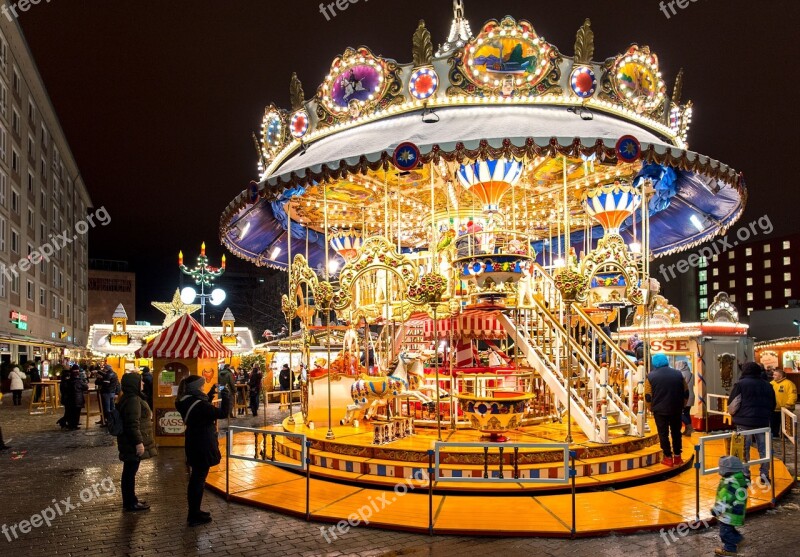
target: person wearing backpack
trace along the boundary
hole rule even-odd
[[[122,395],[116,405],[123,431],[117,437],[119,458],[123,463],[121,486],[123,510],[133,512],[148,510],[150,505],[138,499],[135,493],[135,479],[141,461],[158,455],[158,451],[154,444],[153,431],[152,413],[142,393],[142,380],[139,373],[128,373],[123,376],[121,385]],[[117,421],[116,416],[109,418],[109,428]]]
[[[221,390],[221,403],[218,409],[211,403],[217,391],[217,385],[212,386],[208,394],[203,392],[204,380],[202,376],[190,376],[181,381],[175,406],[181,415],[185,425],[185,449],[186,461],[191,470],[187,491],[188,509],[187,525],[192,527],[208,523],[212,521],[210,513],[201,510],[202,499],[206,480],[210,467],[218,464],[221,460],[216,424],[217,420],[226,418],[232,405],[232,393],[227,389]]]

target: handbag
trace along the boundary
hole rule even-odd
[[[741,404],[741,394],[738,394],[730,403],[727,408],[727,412],[730,416],[734,416],[740,408]]]

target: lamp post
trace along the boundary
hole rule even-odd
[[[181,300],[185,303],[191,303],[196,297],[200,297],[201,311],[201,324],[205,327],[205,311],[206,299],[213,305],[219,305],[224,301],[226,296],[224,291],[217,288],[207,293],[206,288],[212,289],[213,282],[225,272],[226,264],[226,260],[225,255],[222,256],[220,269],[208,265],[208,259],[205,252],[206,249],[204,241],[201,245],[201,252],[197,259],[197,263],[194,268],[189,268],[184,264],[182,251],[179,251],[178,265],[182,273],[192,278],[196,285],[200,287],[200,292],[199,294],[191,287],[184,288],[181,293]]]
[[[793,319],[793,325],[797,327],[798,327],[798,336],[800,336],[800,320],[795,319],[794,321]]]

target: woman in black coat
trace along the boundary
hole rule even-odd
[[[135,493],[135,480],[141,460],[157,456],[158,452],[154,442],[152,414],[142,394],[142,383],[141,376],[137,373],[128,373],[123,376],[121,383],[122,395],[116,405],[123,425],[123,431],[117,438],[119,453],[119,458],[123,463],[123,469],[121,481],[121,488],[124,510],[133,512],[149,510],[150,505],[138,499]]]
[[[226,389],[222,391],[220,408],[215,407],[211,402],[216,393],[216,384],[212,387],[208,394],[203,392],[204,378],[200,376],[190,376],[183,380],[179,386],[176,408],[181,415],[186,426],[185,437],[185,448],[186,462],[192,468],[187,490],[188,510],[187,522],[190,527],[208,523],[212,520],[210,513],[201,510],[202,501],[205,483],[210,467],[218,464],[221,460],[216,424],[217,420],[227,417],[231,406],[231,393]]]

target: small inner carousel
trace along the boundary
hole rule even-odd
[[[564,490],[535,479],[564,478],[564,443],[575,452],[577,490],[647,483],[693,481],[695,472],[663,466],[654,427],[649,425],[642,395],[647,366],[612,339],[612,331],[638,310],[647,341],[648,315],[660,287],[649,271],[652,258],[684,250],[723,233],[739,218],[747,195],[743,181],[734,170],[686,147],[693,103],[682,103],[680,73],[669,95],[655,53],[638,44],[602,62],[594,60],[594,35],[588,19],[578,31],[573,56],[565,56],[523,20],[488,21],[473,37],[461,3],[456,1],[450,36],[437,52],[423,21],[413,34],[411,64],[376,56],[368,48],[348,49],[335,60],[313,98],[307,99],[297,75],[290,83],[291,110],[268,106],[257,142],[261,180],[250,184],[222,213],[220,240],[233,253],[258,265],[286,270],[289,291],[281,306],[291,330],[301,329],[300,409],[284,421],[283,431],[307,437],[313,485],[334,495],[310,515],[335,521],[348,514],[333,503],[337,489],[385,490],[427,468],[433,443],[441,441],[438,477],[451,479],[432,486],[438,497],[467,497],[491,510],[506,495]],[[267,464],[237,461],[229,477],[241,491],[240,499],[293,512],[297,475]],[[267,461],[303,464],[299,438],[245,432],[235,435],[233,449]],[[690,496],[658,516],[641,512],[641,525],[612,519],[598,532],[683,521]],[[331,329],[344,330],[342,346],[310,356],[316,334],[330,338]],[[545,527],[560,510],[540,524],[511,528],[516,532],[557,533]],[[472,523],[448,525],[443,515],[440,531],[483,531]],[[379,522],[388,527],[417,528],[402,514]],[[469,479],[505,478],[532,480],[525,483],[469,483]],[[219,489],[226,471],[218,470],[208,482]],[[285,491],[275,491],[273,482],[283,482]],[[493,492],[499,500],[480,499]]]

